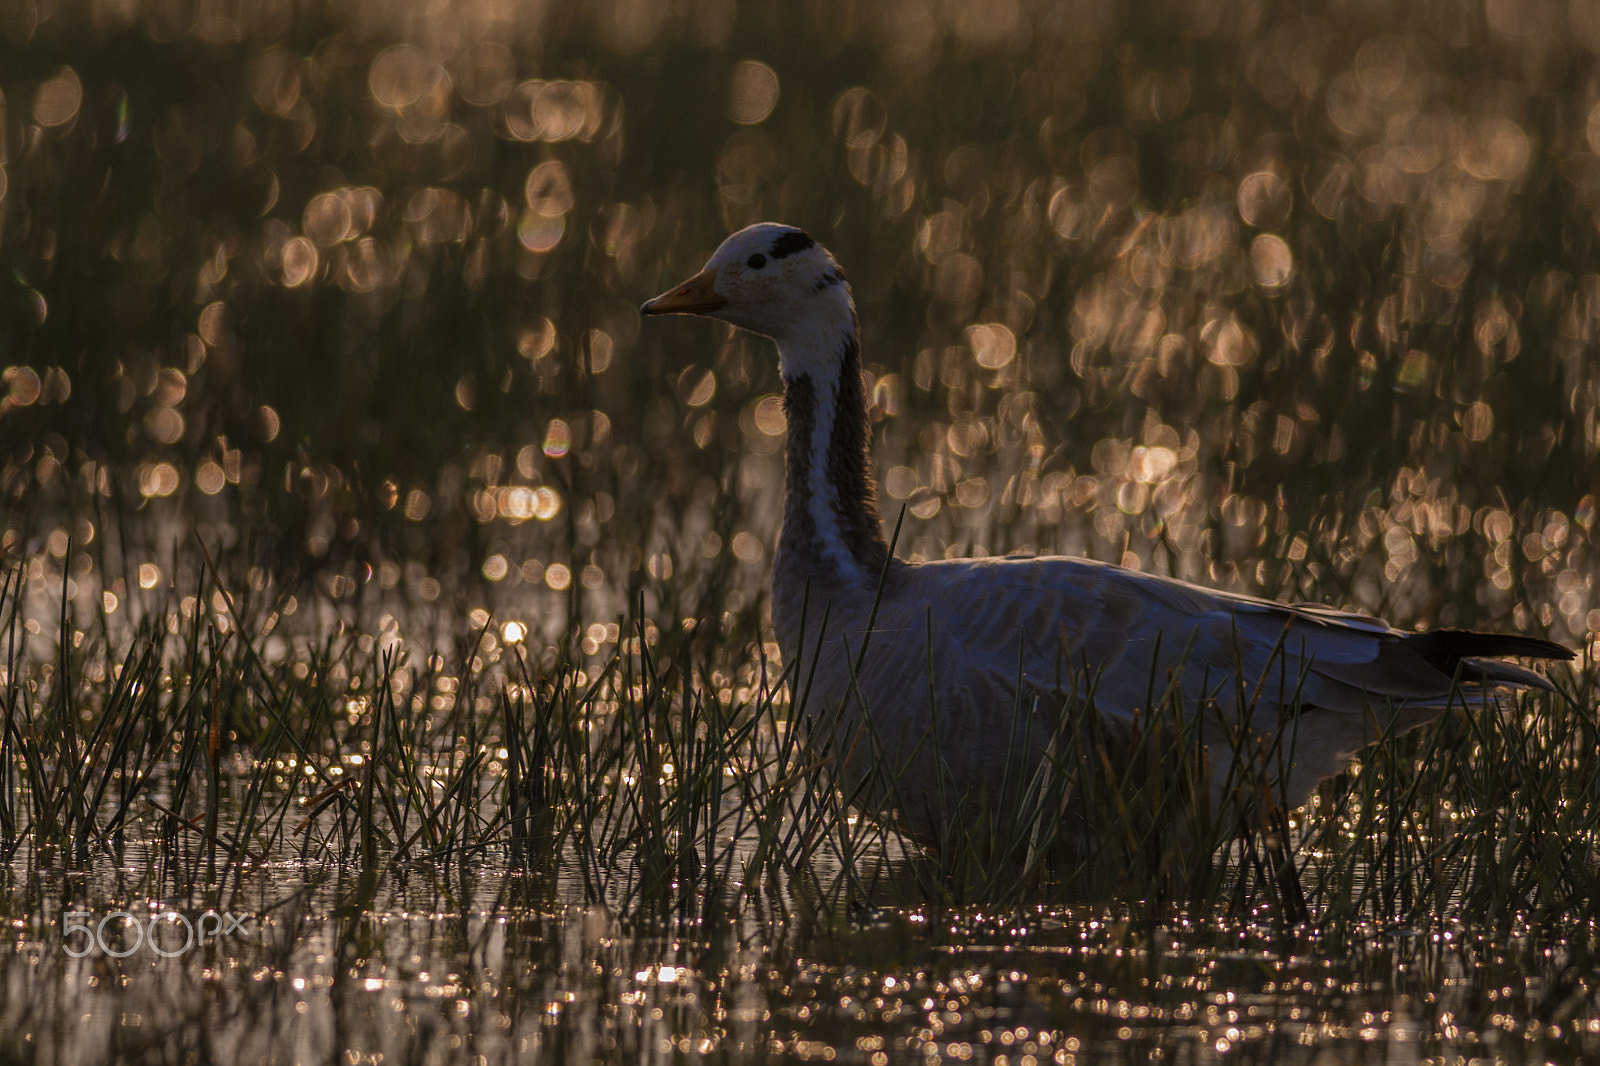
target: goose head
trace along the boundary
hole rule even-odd
[[[640,306],[642,315],[691,314],[718,319],[774,340],[779,348],[781,371],[786,378],[802,374],[825,379],[835,376],[844,346],[855,341],[856,319],[850,288],[830,253],[799,228],[771,222],[754,224],[731,235],[716,250],[701,272]]]

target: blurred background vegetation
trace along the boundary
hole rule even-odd
[[[755,633],[780,498],[782,417],[771,349],[712,324],[640,324],[636,304],[696,269],[729,230],[763,218],[800,224],[835,251],[860,302],[887,515],[906,507],[905,554],[1073,551],[1235,588],[1379,609],[1405,625],[1471,624],[1536,630],[1581,644],[1600,626],[1593,581],[1600,311],[1600,8],[1579,0],[1332,2],[1041,0],[446,2],[298,0],[8,0],[0,15],[0,560],[109,612],[175,580],[173,546],[197,532],[264,598],[389,595],[442,606],[497,602],[549,638],[642,592],[666,619],[697,617]],[[602,624],[585,630],[591,653],[618,636]]]

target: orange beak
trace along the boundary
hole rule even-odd
[[[727,301],[715,291],[713,284],[716,274],[710,270],[704,270],[677,286],[641,305],[640,310],[641,315],[674,314],[706,314],[725,306]]]

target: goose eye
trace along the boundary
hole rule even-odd
[[[767,259],[763,254],[758,253],[753,255],[747,260],[747,264],[751,269],[760,270],[765,266]]]

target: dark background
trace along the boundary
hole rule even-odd
[[[1600,187],[1600,17],[1585,3],[923,3],[459,5],[431,14],[405,3],[15,3],[0,13],[4,161],[0,176],[0,559],[125,597],[141,564],[168,581],[173,548],[197,533],[263,589],[485,597],[603,610],[643,588],[663,612],[755,621],[779,500],[775,362],[766,343],[687,321],[639,323],[636,304],[697,268],[730,229],[767,217],[805,226],[839,257],[860,301],[889,518],[908,505],[903,552],[1077,551],[1224,585],[1383,610],[1405,625],[1497,624],[1582,640],[1594,625],[1596,194]]]

